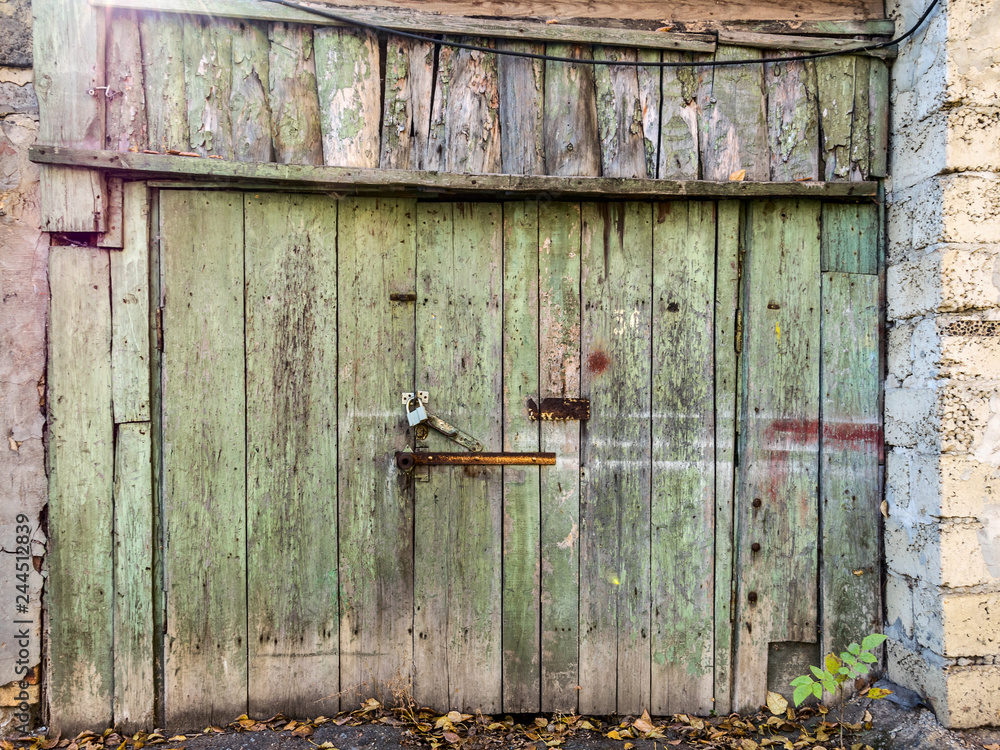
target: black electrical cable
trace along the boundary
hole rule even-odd
[[[900,43],[914,34],[923,24],[939,0],[932,0],[913,27],[898,37],[888,41],[822,52],[791,56],[734,60],[681,61],[623,61],[574,58],[511,50],[506,50],[447,40],[395,29],[359,20],[321,9],[303,5],[291,0],[264,0],[339,22],[344,25],[356,27],[390,35],[454,48],[536,60],[589,65],[608,65],[639,68],[721,67],[726,66],[789,62],[817,59],[883,49]]]

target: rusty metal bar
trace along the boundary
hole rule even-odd
[[[559,421],[590,420],[590,399],[578,398],[544,398],[539,408],[533,399],[528,399],[526,404],[530,421]]]
[[[445,466],[468,465],[556,465],[556,453],[426,453],[396,452],[395,457],[397,466],[400,470],[407,471],[411,469],[416,465],[441,465]]]

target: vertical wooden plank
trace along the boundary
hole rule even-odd
[[[124,185],[124,210],[123,247],[120,252],[111,253],[110,265],[111,277],[113,402],[115,423],[144,422],[150,420],[149,294],[149,200],[146,185],[142,182],[130,182]]]
[[[276,161],[280,163],[319,165],[323,163],[321,131],[312,32],[310,27],[275,22],[270,27],[269,83],[272,114],[272,132]]]
[[[851,124],[854,105],[855,63],[858,58],[853,56],[823,58],[816,61],[819,105],[825,180],[848,179],[851,171]]]
[[[426,152],[429,129],[435,55],[434,45],[413,40],[390,38],[387,43],[380,168],[422,170]]]
[[[639,203],[583,205],[582,322],[583,395],[591,399],[591,417],[583,431],[581,454],[580,711],[588,714],[639,713],[650,704],[650,470],[652,231],[651,206]]]
[[[685,712],[706,714],[713,709],[715,516],[714,475],[715,450],[714,333],[716,219],[714,202],[673,202],[654,205],[653,246],[652,420],[652,499],[651,516],[652,582],[652,692],[649,710],[657,715]]]
[[[887,177],[887,164],[889,129],[889,75],[888,66],[885,60],[869,59],[870,73],[868,94],[870,158],[869,178]]]
[[[879,565],[879,362],[879,276],[825,272],[823,279],[822,373],[821,526],[823,549],[820,576],[823,607],[821,653],[839,652],[881,626],[880,570]]]
[[[340,28],[317,28],[314,32],[317,80],[324,163],[331,166],[378,167],[380,150],[379,114],[381,106],[379,49],[375,35],[370,32],[358,32]]]
[[[545,61],[544,121],[545,174],[564,176],[601,176],[601,144],[597,121],[596,91],[593,66]],[[586,59],[592,56],[590,47],[581,45],[561,45],[551,44],[546,46],[546,53],[551,56]]]
[[[113,425],[111,405],[111,328],[109,256],[106,250],[75,247],[51,247],[49,257],[50,314],[48,346],[48,404],[49,538],[47,600],[49,624],[49,711],[52,730],[72,735],[86,728],[111,724],[114,670],[112,661],[113,585]]]
[[[185,22],[183,38],[185,87],[188,109],[188,125],[190,140],[190,149],[204,156],[211,154],[227,159],[233,159],[233,129],[230,106],[233,71],[233,27],[230,21],[219,19],[187,18]]]
[[[437,73],[424,168],[430,170],[475,174],[498,173],[502,172],[497,59],[495,54],[443,46],[439,48]],[[493,43],[488,40],[463,38],[463,41],[489,46]]]
[[[106,98],[106,148],[117,151],[136,151],[148,148],[147,123],[140,37],[137,15],[134,11],[115,11],[111,16],[108,30],[107,51],[107,85],[117,93],[110,99]]]
[[[734,534],[735,453],[737,426],[737,410],[738,366],[736,347],[740,273],[740,221],[741,207],[738,201],[724,201],[717,204],[715,344],[715,498],[716,502],[715,523],[715,712],[720,715],[728,714],[732,709],[733,614]]]
[[[256,162],[272,162],[274,155],[271,133],[271,113],[268,90],[269,80],[269,52],[270,48],[265,25],[248,21],[237,24],[233,34],[233,72],[230,108],[232,115],[234,158],[239,161]]]
[[[765,108],[764,74],[762,65],[718,66],[712,74],[710,89],[703,87],[700,102],[704,120],[704,138],[701,143],[702,179],[717,181],[728,181],[733,173],[746,169],[745,180],[765,181],[769,179],[769,154]],[[761,50],[719,44],[714,60],[752,59],[761,57]]]
[[[542,634],[541,711],[573,713],[577,710],[579,677],[580,515],[580,422],[546,422],[541,423],[541,450],[557,453],[556,467],[541,467]],[[539,284],[540,374],[541,398],[580,398],[580,332],[581,312],[580,296],[581,214],[580,204],[543,202],[539,206]]]
[[[121,177],[106,177],[106,195],[107,205],[105,225],[105,231],[99,235],[97,246],[104,248],[112,248],[121,249],[123,244],[123,186],[124,182]]]
[[[150,422],[118,424],[115,449],[114,492],[115,511],[114,516],[114,572],[115,590],[114,613],[114,724],[127,732],[147,729],[154,725],[153,625],[152,614],[152,520],[153,510],[151,462],[152,435]]]
[[[501,707],[501,555],[500,470],[496,467],[434,468],[429,483],[416,485],[415,576],[416,621],[414,694],[418,704],[495,712]],[[430,410],[491,446],[501,444],[501,210],[497,204],[425,204],[418,207],[417,383],[430,391]],[[428,445],[448,451],[454,445],[432,433]]]
[[[302,717],[338,710],[339,641],[337,519],[337,343],[336,202],[327,196],[247,194],[245,209],[247,428],[247,547],[248,709],[254,716],[269,716],[279,712]]]
[[[690,180],[699,178],[699,133],[697,91],[698,87],[695,69],[688,67],[664,68],[662,72],[662,106],[660,116],[660,142],[657,177],[661,179]],[[663,52],[663,61],[688,61],[692,59],[687,53]]]
[[[34,77],[40,113],[38,140],[43,143],[75,148],[99,149],[104,147],[105,111],[103,92],[88,93],[96,87],[105,85],[105,36],[104,11],[82,3],[67,3],[60,0],[39,0],[30,7],[33,15]],[[105,186],[99,172],[69,167],[46,166],[41,169],[41,207],[42,229],[51,232],[104,232]]]
[[[851,179],[856,182],[869,179],[871,146],[869,98],[870,58],[863,56],[857,56],[855,63],[854,99],[851,127]]]
[[[645,177],[656,178],[659,160],[662,70],[656,67],[641,67],[637,69],[639,90],[639,102],[642,114],[642,122],[646,163]],[[660,62],[663,54],[657,50],[638,50],[639,60],[646,62]]]
[[[545,174],[544,121],[543,117],[544,87],[544,61],[500,55],[497,61],[499,102],[502,170],[505,174]],[[505,41],[498,41],[501,49],[539,54],[544,51],[544,46],[539,44]]]
[[[878,205],[843,204],[825,203],[822,208],[822,237],[821,262],[823,271],[864,274],[876,274],[878,270]]]
[[[151,149],[163,152],[170,150],[186,150],[189,143],[184,71],[183,38],[184,21],[181,16],[170,14],[143,13],[140,20],[140,29],[148,136],[148,142]]]
[[[340,309],[338,415],[340,440],[339,517],[341,596],[341,680],[344,708],[352,708],[360,700],[379,695],[387,699],[391,684],[411,690],[413,651],[413,526],[412,479],[396,470],[393,453],[410,445],[410,433],[400,400],[402,391],[414,389],[414,303],[390,300],[391,294],[413,294],[416,290],[416,202],[411,200],[352,199],[341,201],[338,235],[338,305]]]
[[[541,577],[539,468],[508,466],[502,468],[503,484],[503,711],[513,713],[540,711],[540,595]],[[505,203],[503,210],[503,451],[534,452],[539,450],[539,422],[528,420],[527,399],[539,400],[539,272],[539,242],[538,203]]]
[[[818,202],[794,200],[753,202],[748,227],[748,248],[743,270],[744,305],[743,326],[738,502],[738,583],[736,599],[737,638],[734,707],[742,711],[760,706],[765,698],[769,643],[783,641],[816,642],[817,614],[819,339],[820,210]]]
[[[243,194],[232,192],[162,191],[160,210],[164,294],[163,333],[163,491],[166,630],[164,641],[165,717],[168,726],[201,726],[224,723],[247,710],[246,505]]]
[[[812,61],[799,62],[769,63],[765,65],[765,82],[768,102],[767,129],[770,154],[770,180],[775,181],[819,180],[819,125],[817,105],[817,87],[815,66]],[[782,55],[781,51],[767,51],[764,58]]]
[[[633,178],[646,176],[646,149],[642,105],[639,94],[638,68],[602,65],[595,67],[594,73],[596,92],[597,117],[603,176]],[[635,49],[596,46],[593,51],[596,59],[634,62],[639,58]]]

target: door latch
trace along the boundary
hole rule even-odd
[[[425,391],[417,391],[416,393],[408,392],[402,394],[403,402],[406,412],[409,425],[413,427],[424,425],[431,428],[470,451],[476,453],[481,452],[484,447],[482,442],[454,426],[427,411],[426,404],[429,400],[429,393]]]

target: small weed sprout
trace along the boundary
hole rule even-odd
[[[790,684],[794,689],[793,702],[797,708],[811,696],[821,700],[824,691],[834,698],[846,680],[853,681],[869,673],[871,664],[875,664],[878,660],[873,651],[888,638],[884,634],[870,634],[862,640],[861,644],[851,643],[839,657],[831,653],[824,658],[824,668],[810,666],[811,675],[803,675],[792,680]],[[873,687],[869,687],[860,694],[868,699],[879,700],[891,694],[889,690]],[[842,700],[840,708],[840,745],[843,749],[843,720],[844,704]]]

